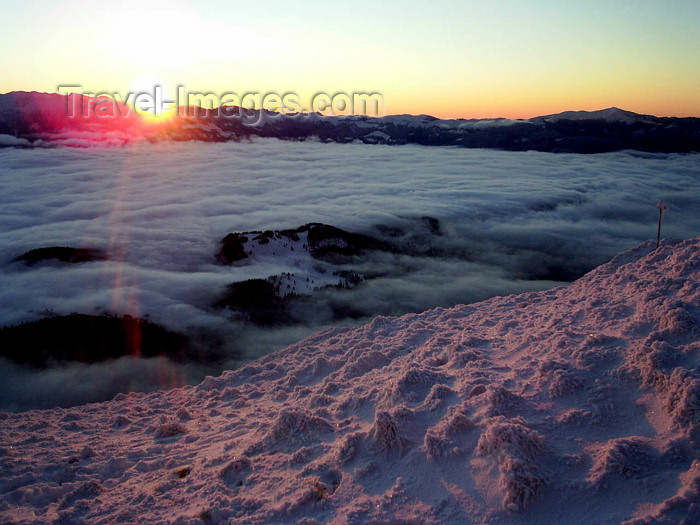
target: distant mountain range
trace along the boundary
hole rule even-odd
[[[62,145],[77,147],[99,144],[126,144],[137,141],[185,141],[194,140],[210,142],[240,141],[252,137],[271,137],[287,140],[315,140],[323,142],[381,144],[395,145],[410,144],[496,149],[514,151],[532,150],[549,152],[598,153],[629,149],[647,152],[700,152],[700,118],[655,117],[613,108],[596,111],[572,111],[520,120],[498,119],[440,119],[426,115],[395,115],[376,118],[361,116],[328,117],[315,113],[290,115],[228,107],[225,115],[217,110],[204,110],[192,107],[180,109],[180,116],[158,122],[145,120],[133,112],[126,117],[84,116],[68,117],[66,95],[29,92],[13,92],[0,95],[0,146],[35,147]]]

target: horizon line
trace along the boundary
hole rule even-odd
[[[427,113],[389,113],[379,116],[350,114],[346,115],[325,115],[316,111],[301,111],[300,113],[309,115],[316,114],[327,117],[357,117],[378,118],[408,116],[413,117],[428,117],[434,119],[447,121],[452,120],[477,121],[498,120],[521,121],[525,122],[537,118],[560,116],[565,113],[597,113],[612,110],[633,114],[642,117],[667,118],[690,119],[699,119],[700,115],[656,115],[649,113],[640,113],[614,105],[597,109],[565,109],[554,113],[538,114],[528,117],[519,117],[515,118],[502,116],[480,117],[452,117],[438,116]],[[91,99],[97,98],[86,96],[90,94],[76,93],[62,93],[31,90],[13,90],[0,94],[0,96],[16,94],[30,94],[63,96],[78,95]],[[220,108],[241,107],[234,104],[222,104],[210,109],[196,105],[178,105],[176,109],[185,108],[198,108],[208,111],[216,111]],[[251,109],[245,108],[250,111],[259,111],[265,108],[255,108]]]

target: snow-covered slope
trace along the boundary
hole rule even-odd
[[[121,395],[109,403],[0,416],[0,521],[10,523],[326,523],[697,523],[700,518],[700,372],[700,238],[665,244],[655,252],[649,243],[619,256],[565,288],[493,299],[481,303],[391,318],[380,317],[362,328],[332,329],[194,387],[149,394]]]

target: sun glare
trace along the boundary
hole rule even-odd
[[[174,117],[177,113],[175,107],[165,107],[161,112],[157,113],[147,112],[143,112],[137,111],[137,112],[145,122],[154,124],[161,123],[168,121]]]
[[[170,91],[158,77],[151,75],[140,75],[132,80],[128,89],[129,93],[134,95],[131,101],[131,108],[147,122],[158,123],[166,121],[173,117],[177,112],[175,98]]]

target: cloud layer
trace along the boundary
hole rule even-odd
[[[262,139],[247,143],[173,143],[114,148],[0,149],[0,326],[36,319],[46,310],[59,314],[104,312],[145,316],[167,328],[221,341],[229,357],[223,366],[235,366],[338,321],[339,311],[352,317],[347,324],[378,314],[395,314],[484,299],[493,295],[540,289],[574,278],[621,251],[656,236],[656,200],[663,199],[671,206],[663,226],[664,237],[690,237],[700,232],[700,164],[697,155],[659,155],[624,152],[599,155],[563,155],[409,146],[397,147],[284,142]],[[320,294],[315,308],[302,314],[306,325],[268,330],[233,323],[210,305],[227,283],[294,270],[273,264],[224,268],[214,263],[219,240],[230,231],[289,228],[314,221],[411,244],[412,255],[374,255],[357,266],[364,274],[377,276],[351,292],[327,291]],[[15,381],[0,393],[0,408],[43,406],[29,395],[44,374],[52,374],[41,395],[67,404],[107,397],[125,386],[115,379],[129,370],[139,379],[138,389],[172,386],[153,371],[161,365],[122,362],[91,367],[72,367],[40,373],[3,367],[2,375],[15,378],[30,374],[31,380]],[[70,266],[47,263],[30,268],[11,260],[29,249],[59,245],[102,249],[111,260]],[[194,381],[221,369],[168,365],[184,381]],[[71,385],[100,380],[113,388],[73,391]],[[440,219],[441,235],[432,235],[425,227],[422,215]]]

